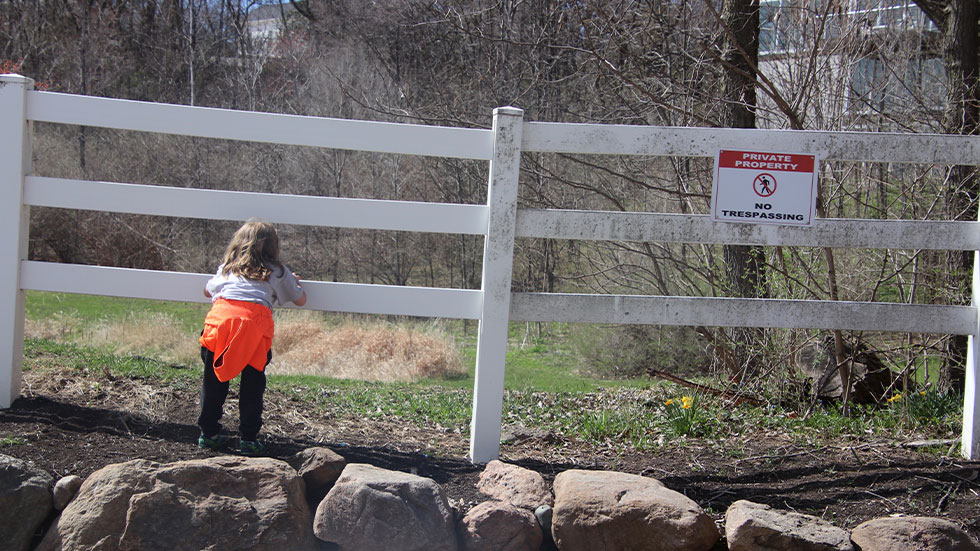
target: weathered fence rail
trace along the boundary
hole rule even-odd
[[[470,129],[321,118],[159,104],[34,91],[32,81],[16,75],[0,75],[0,283],[0,407],[7,408],[20,395],[25,290],[38,290],[184,301],[204,301],[200,291],[209,275],[27,261],[29,207],[37,206],[191,218],[242,220],[257,216],[275,223],[486,236],[481,290],[410,287],[306,281],[309,309],[480,320],[469,457],[482,463],[498,456],[508,324],[512,320],[865,330],[970,335],[963,423],[963,455],[974,459],[980,452],[976,429],[980,414],[977,403],[978,267],[974,269],[974,306],[952,306],[856,302],[511,292],[511,275],[515,237],[893,249],[980,250],[980,222],[820,219],[811,227],[769,226],[715,222],[703,215],[517,209],[517,192],[521,152],[714,157],[716,150],[735,147],[817,154],[823,160],[980,165],[980,138],[948,135],[814,132],[652,127],[524,122],[521,109],[495,109],[492,129]],[[440,204],[222,191],[39,177],[31,175],[31,122],[46,122],[256,142],[489,161],[487,205]]]

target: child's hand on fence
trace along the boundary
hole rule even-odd
[[[302,296],[294,302],[295,305],[300,307],[304,306],[307,301],[307,295],[304,289]],[[295,277],[298,286],[302,289],[302,285],[299,281],[301,277],[296,273],[292,271],[292,275]]]

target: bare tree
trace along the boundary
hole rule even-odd
[[[980,134],[980,37],[980,4],[972,0],[914,0],[940,30],[943,37],[943,57],[947,74],[948,94],[943,127],[946,132],[975,135]],[[980,185],[975,166],[953,166],[948,175],[949,197],[947,201],[949,212],[954,220],[977,220],[977,201],[980,196]],[[964,383],[967,336],[956,336],[949,341],[943,375],[946,384],[952,388],[961,388]],[[973,266],[973,252],[965,252],[952,259],[950,271],[963,291],[960,300],[969,301],[966,291]]]

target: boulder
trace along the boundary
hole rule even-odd
[[[927,517],[887,517],[867,521],[857,526],[851,533],[851,540],[863,551],[976,551],[980,548],[972,538],[956,524],[942,519]]]
[[[557,475],[554,483],[555,499],[552,530],[555,543],[563,551],[707,551],[720,537],[719,531],[712,520],[696,503],[680,493],[667,488],[657,480],[636,475],[613,472],[570,470]]]
[[[83,482],[81,478],[75,475],[69,475],[58,480],[53,489],[53,504],[55,509],[59,511],[63,510],[77,494]]]
[[[285,549],[304,551],[315,549],[310,510],[306,503],[304,482],[287,463],[275,459],[221,456],[212,458],[166,464],[137,460],[107,466],[89,476],[39,546],[39,551],[80,550],[114,551],[118,550],[213,551],[246,549],[271,551]]]
[[[793,512],[775,510],[766,505],[741,500],[731,504],[726,513],[726,537],[730,551],[854,551],[848,532],[816,517]]]
[[[461,520],[457,527],[460,546],[463,551],[536,551],[540,549],[543,539],[543,534],[537,520],[531,512],[503,501],[488,501],[479,504],[469,511]]]
[[[453,514],[440,486],[432,480],[415,475],[383,469],[365,464],[348,464],[337,481],[317,509],[314,521],[314,533],[319,539],[337,544],[340,551],[455,551],[457,547]]]
[[[340,475],[346,465],[346,459],[327,448],[321,447],[316,447],[303,450],[286,460],[302,477],[306,484],[307,499],[314,504],[318,504],[326,495]]]
[[[4,548],[14,551],[25,551],[29,549],[35,533],[52,511],[52,488],[54,480],[48,473],[22,460],[4,455],[0,455],[0,509],[3,513],[0,523],[0,541],[4,542]]]
[[[502,462],[494,459],[487,464],[478,481],[477,488],[480,492],[492,498],[510,503],[518,507],[533,510],[542,505],[553,506],[554,501],[549,488],[541,474],[531,470]]]

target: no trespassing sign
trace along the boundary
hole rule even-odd
[[[816,202],[818,161],[816,155],[794,153],[725,150],[720,150],[716,156],[714,180],[712,194],[712,219],[718,221],[807,226],[813,223]]]

